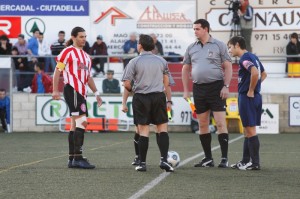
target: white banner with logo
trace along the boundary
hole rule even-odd
[[[139,34],[148,34],[153,33],[157,35],[158,40],[162,43],[165,54],[168,52],[174,52],[183,55],[188,45],[193,42],[195,37],[192,27],[196,17],[196,0],[176,1],[167,0],[157,1],[133,1],[115,1],[99,0],[99,1],[90,1],[90,13],[92,37],[95,41],[98,34],[102,35],[104,41],[108,46],[108,53],[111,55],[119,55],[123,54],[122,46],[129,38],[129,34],[132,32],[136,32]]]
[[[87,101],[87,106],[89,117],[93,118],[96,117],[115,118],[124,120],[128,120],[131,125],[133,122],[132,97],[129,97],[127,103],[129,110],[126,114],[122,112],[122,96],[102,96],[103,104],[99,109],[97,103],[94,96],[88,96]],[[52,100],[52,96],[36,96],[36,125],[55,125],[59,124],[60,117],[69,117],[69,111],[67,105],[63,99],[58,101],[56,100]],[[191,112],[189,104],[181,97],[172,97],[173,104],[172,117],[172,121],[169,122],[170,125],[190,125],[192,112]]]
[[[290,97],[289,98],[289,126],[300,126],[300,96],[292,96]]]
[[[277,104],[263,104],[262,109],[261,122],[261,126],[257,127],[257,133],[260,134],[278,134],[279,132],[279,105]]]

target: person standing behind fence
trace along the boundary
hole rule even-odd
[[[107,73],[107,78],[103,80],[102,85],[103,93],[120,93],[120,85],[119,80],[118,80],[113,77],[114,73],[114,71],[112,70],[108,70]]]
[[[157,55],[164,56],[163,47],[160,41],[157,40],[157,36],[153,33],[149,35],[153,38],[155,46],[155,47],[152,52],[153,52],[153,54]]]
[[[247,50],[250,52],[252,52],[252,47],[251,42],[253,27],[253,15],[254,15],[252,6],[250,6],[249,0],[240,0],[241,4],[240,13],[241,34],[245,39],[246,43]]]
[[[182,72],[182,79],[184,90],[183,98],[190,98],[189,90],[190,72],[193,80],[193,94],[199,126],[200,135],[199,136],[205,155],[201,162],[194,165],[196,167],[214,167],[214,163],[211,150],[211,136],[209,128],[210,116],[212,110],[214,118],[215,119],[218,132],[218,138],[221,149],[221,161],[217,167],[225,168],[228,167],[228,139],[229,141],[228,131],[226,125],[226,99],[229,93],[229,87],[232,76],[232,68],[231,59],[228,53],[226,44],[214,38],[209,34],[210,26],[209,22],[204,19],[199,19],[194,22],[193,27],[197,40],[187,48],[184,58]]]
[[[50,47],[51,51],[51,53],[54,57],[55,56],[59,55],[62,50],[66,47],[65,32],[65,31],[60,30],[62,31],[59,31],[58,35],[58,39],[54,42],[52,43]],[[51,65],[55,66],[56,64],[55,59],[53,58],[51,58]]]
[[[39,47],[38,40],[40,32],[38,29],[36,29],[33,31],[33,35],[28,41],[27,47],[28,49],[28,54],[32,56],[38,56],[38,49]]]
[[[103,39],[102,35],[98,35],[96,39],[98,40],[95,42],[94,43],[90,50],[90,55],[108,55],[107,49],[107,45],[106,44],[103,40]],[[104,76],[105,74],[104,69],[104,65],[107,61],[107,57],[94,57],[96,58],[92,58],[92,68],[94,68],[96,72],[93,76],[94,77],[100,74],[100,72],[102,72]],[[100,66],[100,68],[97,67],[97,64],[101,65]]]
[[[134,169],[137,171],[146,171],[146,159],[149,142],[149,125],[153,124],[157,126],[157,130],[159,134],[159,143],[158,143],[161,155],[160,168],[170,172],[174,171],[173,167],[167,162],[167,156],[169,148],[168,123],[166,96],[163,90],[168,87],[169,83],[168,76],[169,72],[167,62],[162,57],[154,55],[151,51],[154,49],[154,41],[150,36],[141,34],[139,38],[139,42],[137,47],[140,54],[138,57],[132,59],[125,68],[122,79],[124,86],[129,92],[134,91],[133,102],[132,100],[134,120],[137,125],[140,136],[138,143],[139,149],[140,164]],[[132,81],[135,82],[133,86],[131,85]]]
[[[91,64],[92,64],[90,56],[83,50],[86,40],[86,35],[85,30],[81,27],[74,27],[71,32],[71,38],[67,43],[67,47],[56,57],[57,63],[53,78],[53,91],[52,95],[53,99],[58,100],[60,99],[60,94],[58,88],[60,74],[62,70],[65,84],[64,89],[64,97],[70,111],[71,121],[71,127],[68,139],[69,145],[69,156],[68,167],[72,168],[92,169],[96,167],[89,163],[87,159],[82,157],[82,149],[84,141],[84,134],[87,123],[87,104],[86,100],[87,96],[87,85],[94,92],[98,106],[101,106],[102,101],[91,74]]]
[[[259,139],[256,133],[256,126],[261,126],[262,98],[260,92],[261,88],[261,84],[267,76],[263,66],[257,56],[251,53],[246,50],[246,43],[244,38],[236,36],[230,39],[228,43],[229,51],[233,57],[238,56],[239,58],[239,66],[238,99],[238,104],[239,112],[244,128],[244,136],[245,136],[243,148],[243,156],[242,160],[235,164],[231,165],[232,168],[236,168],[242,170],[260,170],[260,161],[259,152],[260,144]]]
[[[18,40],[15,44],[15,45],[13,46],[17,48],[20,55],[24,55],[28,54],[27,41],[26,41],[24,36],[23,34],[19,34],[18,36]]]
[[[38,54],[40,57],[38,59],[39,61],[44,63],[44,72],[48,72],[54,71],[54,65],[52,69],[51,57],[48,57],[51,55],[51,51],[50,46],[46,40],[44,38],[44,34],[42,33],[40,33],[38,39],[38,46],[39,44],[38,50]],[[51,66],[52,70],[50,71],[49,70],[49,66]],[[42,56],[46,56],[47,57],[42,57]]]
[[[286,47],[286,54],[289,55],[295,55],[295,57],[287,57],[286,72],[288,72],[288,63],[291,62],[300,62],[300,56],[299,58],[300,50],[300,44],[298,36],[298,34],[294,32],[290,36],[290,40]]]
[[[11,132],[10,127],[10,100],[8,96],[6,96],[6,90],[1,88],[0,91],[0,117],[3,130],[7,133],[9,133]]]
[[[131,56],[133,56],[128,58],[123,58],[123,62],[124,68],[126,67],[129,62],[133,57],[134,56],[136,56],[138,52],[137,47],[138,42],[137,41],[137,33],[134,32],[130,34],[130,36],[129,40],[127,40],[124,44],[123,49],[124,55]]]
[[[33,93],[52,93],[52,80],[50,76],[43,71],[44,64],[40,62],[36,62],[34,65],[34,69],[36,73],[33,78],[32,82],[31,91]]]
[[[0,38],[0,55],[11,55],[12,46],[10,42],[9,41],[8,37],[5,35],[1,35]]]

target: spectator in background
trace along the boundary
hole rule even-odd
[[[152,34],[149,35],[153,38],[155,46],[155,47],[152,51],[153,54],[162,56],[164,55],[162,43],[157,40],[157,36],[156,35],[152,33]]]
[[[32,81],[31,92],[34,93],[52,93],[52,78],[45,73],[44,74],[43,67],[43,63],[39,62],[36,62],[34,66],[34,69],[36,73]]]
[[[250,6],[249,1],[250,0],[240,0],[241,5],[240,12],[240,18],[241,30],[241,34],[245,39],[246,43],[246,47],[247,51],[252,52],[251,40],[253,27],[253,8]]]
[[[132,58],[138,54],[137,47],[137,34],[135,32],[130,34],[130,39],[125,42],[123,48],[124,54],[126,54],[132,57],[126,58],[123,59],[124,69],[126,66]]]
[[[59,55],[59,54],[65,47],[66,46],[65,33],[64,31],[59,31],[58,36],[58,40],[57,40],[51,45],[51,49],[52,55]]]
[[[2,35],[1,37],[0,35],[0,55],[11,55],[12,46],[9,41],[8,37],[6,35]]]
[[[40,33],[38,39],[38,55],[41,56],[49,56],[47,57],[40,57],[38,58],[39,62],[43,62],[45,66],[45,72],[50,72],[49,69],[50,64],[51,66],[52,71],[54,71],[54,64],[52,67],[51,61],[51,57],[49,57],[51,54],[50,46],[46,40],[44,38],[44,34],[42,33]]]
[[[8,96],[6,96],[6,90],[1,88],[0,91],[0,116],[2,127],[6,133],[7,132],[10,133],[10,100]]]
[[[90,50],[90,55],[108,55],[107,50],[107,46],[105,42],[103,42],[103,37],[100,35],[98,35],[96,39],[98,40],[95,42]],[[98,75],[101,71],[105,76],[104,68],[104,64],[107,62],[107,58],[103,57],[105,58],[92,58],[92,68],[94,68],[96,72],[94,75],[94,77]],[[97,64],[101,65],[100,66],[100,68],[97,67]]]
[[[84,45],[83,49],[87,54],[89,54],[90,50],[90,46],[87,40],[85,43],[85,47]]]
[[[27,43],[23,34],[19,34],[18,37],[18,41],[15,43],[14,48],[15,46],[18,50],[19,55],[26,55],[28,52]]]
[[[33,36],[28,40],[28,44],[27,46],[28,50],[28,54],[32,56],[37,56],[38,54],[38,50],[39,44],[38,39],[40,32],[38,29],[35,29],[33,32]]]
[[[113,78],[114,72],[113,70],[108,70],[107,73],[107,78],[103,80],[102,86],[103,92],[104,93],[120,93],[120,85],[118,80]]]
[[[28,71],[27,58],[25,57],[12,57],[14,64],[15,68],[16,80],[16,84],[17,86],[16,90],[21,91],[23,91],[24,88],[28,86],[29,85],[25,85],[25,83],[26,75],[23,73]],[[14,56],[15,56],[19,55],[18,48],[14,46],[11,53]]]
[[[290,36],[290,40],[287,46],[286,47],[286,54],[289,55],[297,55],[294,57],[287,57],[286,72],[288,72],[288,62],[300,62],[300,56],[299,58],[300,48],[300,44],[298,36],[298,34],[294,32]]]

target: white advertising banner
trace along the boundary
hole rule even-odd
[[[11,58],[7,57],[8,58],[5,57],[1,57],[0,60],[0,68],[10,68],[11,66]]]
[[[194,33],[192,27],[196,17],[196,0],[176,1],[167,0],[155,1],[146,0],[136,1],[115,1],[99,0],[90,2],[90,14],[92,37],[95,41],[98,34],[102,35],[104,41],[108,46],[108,53],[111,55],[123,55],[123,50],[122,49],[123,45],[129,38],[129,34],[133,32],[140,34],[148,34],[152,33],[156,34],[158,39],[163,44],[164,53],[173,52],[183,55],[188,45],[195,40]]]
[[[289,99],[289,126],[300,126],[300,96],[291,96]]]
[[[89,21],[89,17],[87,16],[71,16],[73,17],[67,16],[39,16],[35,17],[31,16],[23,16],[21,19],[23,25],[22,28],[22,33],[24,33],[25,37],[28,38],[32,37],[32,30],[36,28],[37,27],[40,31],[44,33],[44,39],[50,44],[51,44],[58,39],[58,32],[62,30],[65,31],[65,39],[68,40],[71,38],[71,31],[74,27],[79,26],[83,27],[85,29],[88,36],[90,35]]]
[[[288,0],[280,1],[276,0],[270,1],[265,1],[261,0],[257,1],[250,0],[250,5],[254,8],[253,23],[253,29],[251,42],[254,54],[263,55],[271,55],[273,56],[278,55],[282,56],[286,55],[286,46],[290,39],[289,37],[291,33],[295,32],[299,34],[300,28],[299,29],[300,11],[300,0]],[[211,29],[211,35],[220,40],[226,43],[229,39],[231,30],[233,27],[232,18],[233,20],[233,11],[227,8],[232,8],[232,0],[210,0],[208,1],[198,0],[197,17],[206,19],[209,21]]]
[[[260,134],[278,134],[279,132],[279,105],[277,104],[263,104],[262,109],[261,122],[261,126],[257,127],[257,133]]]
[[[126,114],[122,112],[122,96],[102,96],[103,104],[99,109],[97,103],[94,96],[88,96],[87,101],[87,106],[89,117],[93,118],[98,117],[113,118],[125,120],[128,120],[130,124],[133,124],[132,98],[133,97],[129,97],[127,103],[129,110]],[[52,100],[52,96],[36,96],[36,125],[58,125],[60,117],[69,117],[69,111],[64,99],[58,101],[56,100]],[[181,97],[172,97],[173,105],[174,109],[172,111],[172,121],[169,122],[170,125],[190,125],[191,117],[192,113],[189,104]]]

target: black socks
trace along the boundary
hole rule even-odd
[[[141,163],[146,162],[147,150],[148,152],[149,139],[148,137],[140,136],[138,144],[139,148],[139,156]]]
[[[222,158],[227,158],[228,156],[228,143],[229,137],[227,133],[220,133],[222,134],[218,134],[218,139],[220,146],[221,150]]]
[[[140,136],[138,133],[135,133],[134,138],[134,145],[136,157],[140,156],[139,155],[139,145],[138,144]]]
[[[203,134],[199,135],[200,140],[205,154],[206,159],[207,158],[212,159],[211,144],[211,134],[209,133],[207,134]]]
[[[248,142],[249,138],[245,137],[243,147],[243,156],[242,161],[243,163],[247,163],[250,162],[250,156]]]
[[[248,141],[249,153],[252,161],[252,165],[257,166],[261,165],[260,164],[259,152],[260,144],[259,140],[257,135],[249,138],[248,137]]]
[[[158,145],[160,150],[161,155],[161,159],[162,157],[164,161],[167,161],[167,157],[169,148],[169,137],[167,132],[163,132],[159,133],[158,137],[159,137],[158,141]]]
[[[82,159],[82,148],[84,140],[84,135],[85,129],[77,128],[76,127],[73,138],[74,144],[74,156],[75,160],[79,160]]]
[[[68,135],[69,150],[69,160],[72,161],[74,157],[74,136],[73,138],[74,134],[74,131],[70,131]]]

